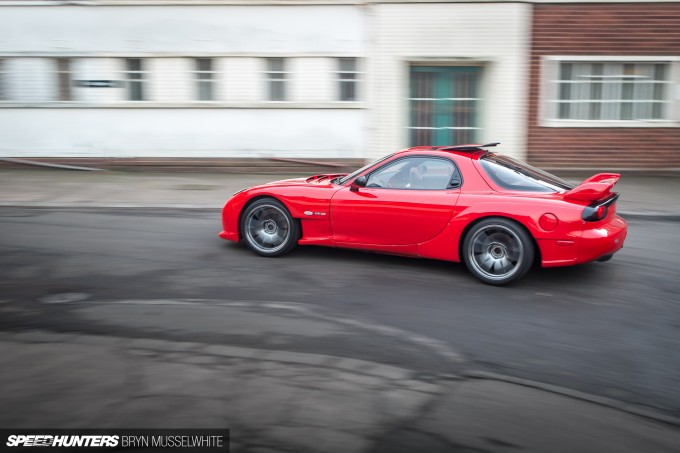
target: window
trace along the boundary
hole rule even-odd
[[[499,155],[493,153],[489,153],[480,158],[480,162],[484,170],[498,186],[512,190],[536,192],[561,192],[573,189],[574,185],[542,170],[536,168],[508,157]]]
[[[480,94],[481,67],[469,66],[412,66],[410,70],[409,125],[410,146],[433,145],[442,145],[474,143],[480,129],[478,116],[481,102]]]
[[[359,73],[357,71],[357,58],[338,58],[338,72],[339,94],[339,101],[357,101],[357,85]]]
[[[550,114],[552,118],[559,120],[632,121],[669,120],[671,115],[670,108],[670,62],[638,61],[559,61],[558,66],[554,69],[556,77],[554,84],[552,108]]]
[[[130,59],[126,59],[127,79],[127,99],[130,101],[144,101],[144,96],[143,84],[144,82],[144,74],[142,62],[142,59],[136,58],[132,58]]]
[[[287,74],[285,70],[285,58],[267,58],[267,74],[268,96],[268,100],[273,101],[286,101],[286,94],[285,85]]]
[[[57,65],[53,57],[15,57],[3,59],[0,64],[0,100],[22,103],[41,103],[51,102],[59,99],[58,86],[56,79]]]
[[[357,170],[350,174],[338,180],[338,184],[344,184],[355,177],[359,175],[368,169],[388,159],[394,155],[394,153],[392,153],[366,165]]]
[[[215,83],[213,67],[213,60],[209,58],[199,58],[195,60],[196,64],[197,97],[198,101],[214,101],[214,84]]]
[[[8,100],[7,89],[7,75],[5,71],[5,61],[0,58],[0,101],[4,101]]]
[[[59,101],[72,101],[71,88],[71,60],[67,58],[59,58],[56,60],[57,68],[58,98]]]
[[[396,160],[377,170],[369,176],[366,187],[371,188],[438,190],[442,190],[459,187],[462,181],[452,161],[442,158],[420,157],[411,157]]]

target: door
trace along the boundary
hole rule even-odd
[[[459,196],[460,177],[457,169],[451,160],[437,157],[412,156],[397,159],[386,164],[369,175],[366,186],[353,192],[349,186],[335,193],[331,201],[330,215],[333,238],[336,243],[397,246],[422,243],[433,238],[447,226]]]
[[[479,128],[478,119],[478,108],[480,99],[478,94],[479,76],[481,71],[479,67],[414,66],[410,68],[410,100],[409,140],[411,146],[437,146],[476,143]]]

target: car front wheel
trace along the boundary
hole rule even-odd
[[[463,261],[471,273],[484,282],[493,285],[506,285],[524,276],[530,268],[534,259],[535,249],[533,241],[527,232],[519,225],[511,220],[500,218],[490,218],[475,224],[466,235],[463,244]]]
[[[241,220],[241,231],[246,243],[250,249],[261,256],[274,257],[288,253],[296,247],[300,234],[299,226],[282,203],[274,199],[268,198],[255,201],[246,208]]]

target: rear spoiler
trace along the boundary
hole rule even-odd
[[[563,196],[566,199],[585,201],[592,201],[599,200],[611,194],[612,187],[617,183],[620,178],[620,174],[608,173],[601,173],[588,178],[576,187],[564,193]]]

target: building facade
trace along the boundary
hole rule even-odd
[[[365,56],[364,19],[361,9],[351,5],[244,5],[168,2],[72,2],[10,2],[0,6],[0,78],[2,85],[0,108],[0,153],[16,157],[37,156],[116,157],[357,157],[363,152],[365,115],[361,70]]]
[[[525,148],[527,71],[530,47],[531,5],[525,3],[407,2],[386,2],[373,5],[370,19],[372,35],[369,39],[367,72],[369,113],[369,151],[376,156],[387,151],[415,145],[439,145],[501,141],[506,152],[523,158]]]
[[[406,146],[501,141],[504,153],[548,167],[680,167],[675,140],[679,124],[680,3],[676,1],[646,2],[531,1],[311,0],[89,0],[85,1],[9,0],[0,5],[0,157],[47,158],[226,158],[373,159]]]
[[[603,3],[571,2],[567,3],[536,3],[533,9],[531,72],[529,84],[528,160],[541,166],[551,168],[634,168],[639,169],[680,168],[680,5],[676,2],[611,2]]]

